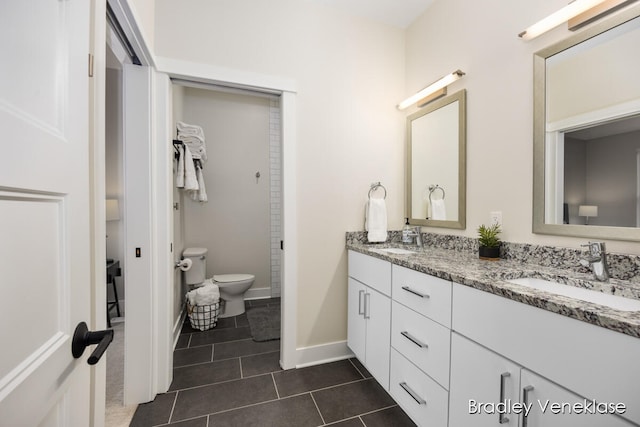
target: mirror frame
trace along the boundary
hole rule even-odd
[[[407,117],[406,129],[407,165],[405,207],[405,218],[409,218],[409,224],[414,225],[458,229],[466,229],[466,89],[462,89],[456,93],[434,101],[423,108]],[[458,101],[458,220],[438,220],[411,218],[412,194],[412,121],[452,103]]]
[[[533,165],[534,170],[533,185],[533,233],[565,236],[634,241],[640,241],[640,228],[569,224],[548,224],[544,223],[545,193],[545,164],[546,94],[546,59],[558,53],[640,16],[640,5],[634,5],[580,32],[535,53],[534,58],[534,127],[533,132],[534,142]]]

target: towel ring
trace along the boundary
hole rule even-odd
[[[378,188],[382,188],[384,192],[384,197],[382,198],[386,199],[387,193],[386,189],[380,182],[376,182],[371,184],[371,187],[368,193],[368,198],[371,199],[372,192],[378,189]]]
[[[442,194],[442,195],[441,199],[444,200],[445,198],[445,191],[443,188],[436,184],[437,185],[430,185],[429,188],[429,201],[432,201],[432,196],[433,192],[437,190],[441,190]]]

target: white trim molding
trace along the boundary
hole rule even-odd
[[[347,341],[339,341],[331,343],[301,348],[297,349],[297,356],[298,362],[295,367],[299,368],[327,363],[335,361],[342,360],[354,357],[354,355],[348,347],[347,345]]]
[[[273,94],[279,94],[283,92],[296,92],[296,85],[294,81],[290,79],[233,69],[214,65],[181,60],[158,56],[154,58],[158,70],[167,74],[174,78],[190,81],[251,90]]]
[[[297,329],[297,247],[296,169],[297,125],[296,100],[296,82],[291,79],[216,66],[209,64],[198,63],[163,57],[154,57],[157,71],[167,74],[170,78],[200,83],[248,90],[280,96],[282,151],[282,180],[283,184],[282,197],[282,214],[283,218],[282,235],[284,243],[282,260],[281,325],[281,335],[280,364],[283,369],[291,369],[296,367],[298,354],[296,349]]]

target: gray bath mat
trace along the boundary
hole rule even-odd
[[[249,308],[246,312],[252,336],[254,341],[267,341],[280,339],[280,306],[269,306],[267,307],[257,307]]]

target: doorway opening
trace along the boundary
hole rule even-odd
[[[282,209],[283,203],[280,95],[173,79],[172,84],[172,126],[175,133],[178,122],[202,127],[205,138],[206,161],[202,162],[207,202],[194,201],[185,192],[174,187],[174,256],[178,262],[185,248],[199,247],[208,249],[206,278],[215,274],[248,273],[255,276],[255,284],[243,295],[246,301],[281,297],[282,255]],[[188,290],[178,269],[174,279],[177,289],[182,289],[182,296]],[[178,164],[177,159],[173,164],[175,173]]]

